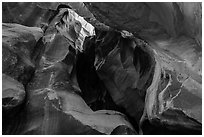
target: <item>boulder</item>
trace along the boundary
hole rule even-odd
[[[2,32],[2,48],[3,52],[2,57],[2,72],[8,75],[22,83],[25,84],[28,82],[31,77],[31,76],[34,71],[35,65],[35,61],[33,60],[32,59],[35,48],[37,42],[43,34],[42,30],[40,28],[32,27],[28,27],[17,24],[3,23]]]

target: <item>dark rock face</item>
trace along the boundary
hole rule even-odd
[[[85,42],[84,43],[84,52],[82,53],[78,53],[76,63],[76,74],[78,83],[82,93],[82,96],[88,105],[94,102],[103,98],[103,95],[105,95],[105,88],[102,82],[99,78],[97,74],[96,70],[94,66],[95,56],[95,44],[93,40],[90,39],[92,38],[86,38]]]
[[[111,133],[111,135],[137,135],[137,133],[128,127],[123,125],[121,126],[119,126],[114,129]]]
[[[138,124],[143,112],[145,93],[148,86],[151,82],[147,82],[148,80],[151,81],[152,78],[150,74],[152,73],[151,71],[154,67],[154,63],[149,62],[150,66],[149,70],[143,64],[147,65],[149,64],[143,62],[142,60],[138,59],[139,55],[138,47],[135,49],[136,44],[134,40],[135,39],[126,39],[121,37],[117,44],[114,48],[110,51],[105,59],[100,59],[98,60],[103,60],[97,68],[97,72],[103,81],[107,88],[111,96],[116,104],[125,108],[128,114],[132,116]],[[139,69],[143,67],[144,67],[148,70],[145,73],[144,69]],[[141,51],[146,52],[142,48]],[[145,53],[148,55],[149,57],[149,53]],[[107,44],[112,44],[111,42]],[[151,60],[151,55],[150,58]]]
[[[100,98],[100,95],[102,95],[104,103],[106,102],[105,93],[106,88],[110,95],[115,105],[120,107],[124,109],[125,114],[131,116],[135,127],[139,128],[138,127],[140,119],[143,113],[145,100],[146,90],[150,86],[153,76],[154,64],[155,64],[152,51],[147,47],[146,48],[143,41],[143,45],[135,40],[134,39],[124,38],[119,33],[115,32],[108,32],[98,31],[96,37],[91,37],[86,39],[83,46],[84,50],[83,53],[79,53],[77,56],[76,68],[77,70],[77,79],[80,87],[82,91],[82,96],[88,104],[92,101],[87,99],[95,99],[95,101]],[[146,58],[148,62],[144,62],[144,58]]]

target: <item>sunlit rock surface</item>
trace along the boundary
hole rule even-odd
[[[82,51],[83,50],[82,46],[85,38],[86,36],[90,36],[95,34],[93,26],[85,21],[85,20],[72,10],[71,10],[67,8],[64,8],[59,10],[59,12],[53,19],[50,23],[46,30],[43,39],[45,43],[46,41],[46,47],[44,55],[45,58],[49,64],[63,60],[67,54],[69,50],[69,46],[71,46],[76,50]]]

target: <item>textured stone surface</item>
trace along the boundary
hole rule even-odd
[[[157,3],[151,2],[144,2],[142,3],[138,2],[130,3],[122,2],[114,3],[98,2],[96,3],[84,3],[87,7],[98,20],[111,27],[122,30],[126,30],[130,32],[135,33],[140,36],[147,40],[150,39],[154,40],[157,39],[161,39],[167,37],[176,37],[184,34],[196,39],[201,47],[201,33],[202,23],[201,13],[202,15],[201,3],[197,2],[190,2],[192,3],[184,2],[180,3],[166,2],[161,2]]]
[[[25,98],[25,93],[26,95],[25,91],[24,86],[20,83],[12,78],[4,74],[2,74],[2,105],[3,109],[8,110],[14,108],[19,105],[23,102]]]
[[[144,105],[144,101],[146,90],[151,82],[152,76],[151,74],[154,67],[154,60],[151,59],[151,55],[152,53],[148,51],[148,48],[143,45],[138,45],[134,39],[123,38],[120,36],[117,42],[113,43],[115,36],[112,40],[108,37],[104,37],[104,42],[99,43],[104,46],[101,49],[102,54],[106,55],[105,57],[98,55],[97,72],[100,78],[104,83],[106,87],[114,102],[118,105],[124,108],[129,115],[133,117],[137,124],[139,124],[140,119],[143,113]],[[107,45],[112,48],[108,52],[104,49]],[[145,57],[147,61],[144,60]],[[108,40],[105,39],[109,39],[109,43]]]
[[[172,57],[171,58],[167,56],[163,52],[155,51],[156,66],[155,68],[153,81],[151,85],[147,90],[146,101],[144,115],[147,114],[148,119],[153,123],[165,124],[166,127],[176,130],[180,128],[189,132],[195,133],[200,135],[202,126],[202,101],[201,92],[202,90],[201,85],[201,81],[199,71],[192,71],[190,67],[187,64],[188,60],[183,61],[176,59]],[[181,57],[192,48],[185,48],[180,56]],[[177,48],[177,52],[179,52],[179,48]],[[199,56],[199,53],[194,55]]]
[[[28,94],[26,106],[26,112],[27,117],[23,120],[21,120],[19,125],[21,130],[17,130],[14,134],[110,134],[114,128],[115,128],[119,125],[126,125],[130,128],[133,129],[129,122],[125,120],[124,115],[118,112],[109,110],[92,111],[86,104],[81,97],[76,93],[80,92],[75,88],[73,86],[66,71],[67,69],[65,64],[61,63],[57,63],[47,69],[37,70],[33,78],[28,87]]]
[[[10,131],[17,129],[15,128],[19,128],[16,126],[20,126],[18,122],[16,122],[16,119],[20,118],[18,116],[20,112],[21,114],[21,107],[22,109],[24,102],[25,104],[26,92],[23,85],[22,84],[11,77],[6,75],[7,74],[2,74],[2,134],[12,134],[12,132]]]
[[[2,57],[2,63],[3,65],[2,72],[23,83],[24,84],[26,84],[30,78],[34,70],[35,66],[35,60],[32,60],[32,56],[35,49],[36,44],[40,37],[42,37],[42,30],[39,28],[32,27],[28,27],[17,24],[3,23],[2,30],[2,48],[3,52]]]
[[[83,47],[82,46],[86,36],[94,35],[94,27],[83,19],[82,17],[72,10],[68,8],[61,8],[63,9],[59,9],[59,10],[55,17],[54,17],[45,31],[45,33],[43,39],[46,43],[46,47],[45,51],[44,56],[48,64],[56,63],[57,62],[61,61],[65,58],[69,51],[69,46],[70,46],[76,50],[82,51]]]
[[[54,14],[54,10],[50,9],[47,9],[43,8],[36,3],[34,2],[3,2],[2,7],[2,22],[5,23],[16,23],[27,26],[32,27],[40,27],[44,25],[42,24],[46,24],[49,23],[49,18],[53,16]]]
[[[3,82],[3,134],[138,134],[133,130],[139,130],[139,134],[201,134],[202,128],[202,50],[201,3],[192,2],[188,3],[179,2],[157,3],[120,3],[77,3],[73,2],[35,3],[3,3],[3,8],[2,43],[2,62]],[[23,85],[25,86],[27,95],[24,101],[25,91]],[[85,39],[86,36],[91,36]]]
[[[201,3],[168,3],[84,3],[88,8],[96,17],[100,21],[114,28],[122,30],[127,30],[135,35],[140,37],[150,44],[150,48],[153,52],[156,63],[154,70],[154,77],[150,86],[147,90],[144,115],[147,113],[147,118],[156,125],[160,123],[161,125],[165,124],[166,128],[177,130],[180,127],[189,132],[196,133],[194,132],[201,133],[202,113],[202,108],[201,87],[202,81],[201,64],[202,56],[201,47],[202,43],[201,38]],[[139,68],[136,63],[136,70],[141,68]],[[194,119],[190,121],[189,117]]]

